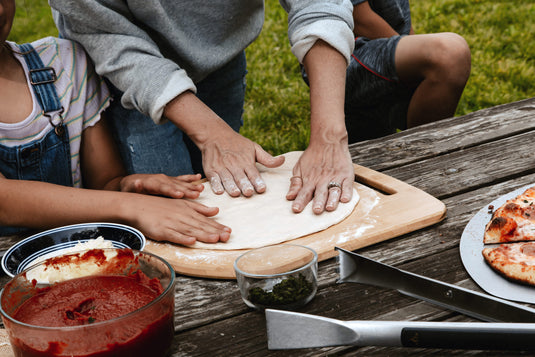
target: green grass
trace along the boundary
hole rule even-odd
[[[471,75],[460,102],[456,115],[461,115],[480,109],[532,97],[535,95],[535,24],[532,20],[535,15],[535,5],[531,2],[483,0],[437,0],[412,2],[415,31],[420,33],[450,31],[459,33],[466,39],[471,49],[472,57],[472,68]]]
[[[47,0],[16,0],[16,12],[13,26],[10,35],[8,39],[15,42],[20,43],[29,42],[47,36],[57,36],[58,32],[52,19],[51,10],[48,4]]]
[[[535,4],[527,1],[509,0],[420,0],[411,2],[414,27],[417,33],[444,32],[450,31],[461,34],[470,45],[472,56],[472,72],[455,115],[461,115],[480,109],[533,97],[535,92]],[[262,145],[265,149],[274,154],[295,150],[303,150],[308,143],[309,129],[309,110],[308,87],[301,81],[298,63],[291,53],[286,32],[287,16],[276,0],[266,0],[266,22],[260,37],[247,50],[248,63],[247,92],[245,107],[243,134]],[[46,0],[16,0],[17,12],[14,26],[10,39],[19,43],[50,35],[57,35]]]

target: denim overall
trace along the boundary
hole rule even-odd
[[[67,127],[63,123],[62,115],[63,111],[54,83],[56,79],[56,74],[53,68],[44,66],[38,54],[30,43],[18,46],[29,68],[30,81],[44,115],[48,118],[53,127],[44,137],[39,140],[15,147],[8,147],[0,144],[0,171],[6,178],[11,179],[41,181],[67,186],[73,186],[69,139]],[[9,227],[0,227],[0,235],[4,236],[19,233],[25,228]],[[60,118],[59,124],[52,124],[53,115]]]

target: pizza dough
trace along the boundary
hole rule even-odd
[[[214,194],[208,182],[204,183],[205,188],[201,195],[196,201],[205,205],[219,207],[219,213],[214,218],[219,222],[231,228],[232,232],[228,242],[211,244],[198,242],[188,247],[207,249],[226,250],[247,249],[276,244],[324,230],[349,216],[359,201],[359,193],[354,188],[352,200],[347,203],[340,203],[337,209],[332,212],[324,212],[320,215],[313,214],[310,202],[301,213],[297,214],[291,210],[292,201],[286,200],[293,168],[302,152],[290,152],[285,155],[285,162],[281,167],[270,169],[259,165],[259,169],[267,187],[266,191],[262,194],[255,194],[251,197],[232,197],[225,193],[218,195]]]

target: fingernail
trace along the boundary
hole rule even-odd
[[[222,186],[220,182],[214,178],[213,177],[210,181],[211,186],[213,191],[217,193],[221,193],[224,191]]]
[[[266,187],[266,185],[264,181],[260,178],[256,178],[255,183],[255,185],[259,190],[267,188]]]
[[[251,196],[254,192],[254,189],[249,181],[245,179],[244,179],[240,181],[240,186],[242,189],[242,193],[247,196]]]
[[[232,194],[233,196],[237,196],[241,195],[241,190],[239,188],[235,187],[236,188],[232,189]]]

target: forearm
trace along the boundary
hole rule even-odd
[[[354,174],[348,147],[344,110],[346,65],[345,58],[336,50],[322,41],[317,41],[305,57],[304,62],[310,85],[311,117],[311,130],[310,143],[294,168],[290,187],[286,198],[293,201],[292,210],[297,213],[301,212],[311,199],[313,200],[312,209],[315,214],[321,214],[324,210],[331,211],[335,210],[340,202],[349,202],[352,196],[352,186]],[[336,182],[340,189],[330,190],[328,186],[329,182]]]
[[[125,219],[128,215],[122,200],[124,193],[106,191],[82,189],[62,186],[36,181],[28,181],[0,179],[0,224],[7,226],[21,226],[33,228],[47,228],[62,225],[93,221],[109,221],[121,223],[125,223]]]
[[[345,126],[344,101],[345,95],[345,86],[346,64],[344,57],[337,51],[323,41],[317,41],[306,56],[304,62],[306,71],[309,78],[310,88],[311,118],[311,134],[310,143],[314,144],[318,142],[322,143],[326,142],[347,144],[347,134]]]
[[[180,95],[167,104],[164,110],[164,116],[184,132],[202,151],[207,142],[214,139],[222,136],[226,134],[234,134],[233,130],[215,113],[207,106],[196,97],[193,93],[188,91]]]

